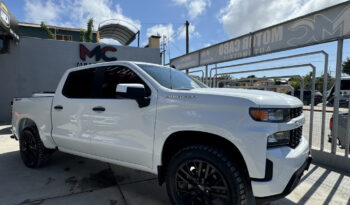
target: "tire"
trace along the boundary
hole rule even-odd
[[[180,150],[171,160],[166,173],[166,181],[167,191],[171,202],[176,205],[195,204],[247,204],[251,187],[248,184],[247,179],[243,171],[236,162],[231,160],[221,151],[214,147],[206,145],[193,145]],[[198,170],[199,168],[201,171],[199,174]]]
[[[23,128],[21,136],[19,140],[20,148],[20,153],[22,160],[27,167],[32,168],[38,168],[44,166],[48,163],[50,155],[52,152],[52,150],[46,149],[43,144],[38,133],[37,129],[33,127],[28,127],[24,129]]]

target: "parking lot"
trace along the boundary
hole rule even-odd
[[[150,174],[97,161],[71,155],[59,152],[54,153],[48,166],[38,169],[30,169],[25,167],[22,163],[18,150],[18,142],[10,138],[10,130],[9,126],[0,126],[0,204],[87,204],[108,204],[112,205],[121,204],[169,204],[168,198],[166,193],[165,186],[159,186],[155,175]],[[285,198],[272,203],[273,204],[350,204],[350,173],[338,172],[327,168],[319,164],[312,164],[309,170],[303,177],[300,185],[289,195]]]

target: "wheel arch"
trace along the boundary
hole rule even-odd
[[[18,134],[18,138],[20,139],[23,129],[27,128],[28,127],[34,127],[38,132],[40,136],[40,134],[36,124],[34,120],[29,118],[23,118],[19,121],[18,125],[17,134]]]
[[[21,137],[22,131],[27,127],[33,127],[37,132],[42,142],[47,149],[56,149],[57,147],[55,143],[51,137],[51,129],[46,126],[42,126],[39,124],[33,119],[29,117],[25,117],[21,119],[18,122],[16,130],[16,134],[19,140]]]
[[[235,144],[223,137],[215,134],[206,132],[198,131],[178,131],[168,136],[163,145],[161,156],[161,164],[158,168],[158,177],[160,185],[164,182],[164,178],[166,171],[168,165],[172,157],[179,151],[183,148],[189,146],[197,144],[204,144],[213,146],[217,147],[221,149],[233,160],[237,161],[242,168],[246,170],[244,170],[248,175],[248,169],[242,154]]]

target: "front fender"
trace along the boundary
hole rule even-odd
[[[265,174],[266,152],[266,142],[267,136],[271,134],[277,128],[253,121],[250,117],[248,113],[249,106],[237,106],[233,105],[215,106],[208,106],[188,104],[177,104],[163,103],[158,106],[155,134],[153,166],[154,172],[161,161],[162,149],[167,138],[173,133],[181,131],[196,131],[210,133],[224,138],[232,143],[241,153],[247,166],[250,177],[257,178],[264,178]]]

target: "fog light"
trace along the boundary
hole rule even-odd
[[[290,141],[290,131],[285,131],[281,132],[278,132],[273,134],[269,136],[268,135],[267,142],[267,147],[272,147],[279,146],[288,145]]]

